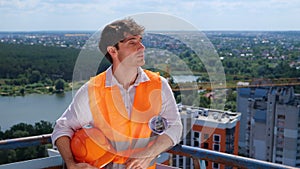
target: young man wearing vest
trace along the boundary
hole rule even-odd
[[[102,32],[99,44],[99,48],[106,57],[112,64],[106,71],[94,77],[88,82],[80,88],[69,107],[61,117],[57,121],[52,136],[53,143],[59,150],[68,168],[95,168],[100,166],[104,168],[117,168],[136,169],[155,168],[155,160],[158,155],[178,143],[179,143],[182,131],[182,126],[179,113],[176,104],[172,91],[166,79],[153,72],[145,70],[141,68],[145,63],[144,55],[145,47],[142,43],[142,35],[145,28],[137,24],[134,20],[130,18],[116,21],[106,26]],[[84,133],[84,137],[94,141],[96,145],[105,144],[103,147],[91,148],[85,144],[87,150],[83,150],[74,144],[83,143],[80,141],[73,141],[78,138],[74,133],[88,125],[96,130],[85,129]],[[93,139],[93,132],[100,133],[100,135]],[[100,152],[98,154],[94,152],[90,153],[87,158],[89,150]],[[81,157],[76,156],[78,153],[84,160],[79,160]],[[152,126],[159,123],[156,128]],[[157,131],[163,128],[162,131]]]

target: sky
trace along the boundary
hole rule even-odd
[[[199,30],[264,30],[268,31],[289,30],[300,30],[300,0],[117,0],[46,0],[0,0],[0,31],[21,31],[82,30],[95,31],[114,20],[134,15],[145,13],[161,13],[179,18],[193,25]]]

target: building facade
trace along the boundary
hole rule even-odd
[[[293,87],[267,87],[261,88],[238,88],[237,107],[237,111],[242,112],[241,123],[241,131],[239,135],[240,139],[239,144],[241,148],[239,154],[261,160],[282,164],[293,166],[300,167],[300,96],[294,93]]]
[[[183,135],[185,139],[182,140],[182,144],[217,151],[233,154],[238,154],[238,138],[241,114],[225,111],[194,107],[182,106],[179,109],[181,113],[182,121],[184,129]],[[194,169],[192,159],[185,157],[179,156],[173,157],[173,164],[177,165],[173,165],[184,169]],[[205,161],[206,169],[216,169],[233,168],[231,167],[227,167],[221,164]]]

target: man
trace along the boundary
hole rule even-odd
[[[106,26],[102,32],[99,44],[100,49],[105,56],[112,64],[106,71],[93,78],[80,88],[69,107],[57,121],[52,136],[53,145],[56,145],[64,160],[68,168],[96,168],[86,163],[79,163],[75,160],[70,147],[72,137],[76,131],[87,125],[100,129],[115,149],[116,157],[112,162],[108,164],[105,168],[125,168],[129,169],[138,168],[148,168],[153,167],[157,156],[179,142],[182,131],[182,126],[179,114],[173,94],[166,79],[154,73],[141,68],[145,63],[144,54],[145,48],[142,42],[142,35],[145,28],[137,24],[134,20],[130,18],[116,21]],[[159,122],[158,127],[152,126]]]

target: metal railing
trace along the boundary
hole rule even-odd
[[[227,166],[231,166],[240,168],[259,169],[290,169],[295,168],[289,166],[273,163],[263,161],[239,156],[220,152],[204,149],[189,146],[181,145],[177,145],[167,152],[178,155],[189,157],[193,159],[195,169],[200,169],[201,164],[200,160],[205,160],[223,164]],[[0,165],[0,169],[13,169],[17,168],[21,169],[30,167],[31,168],[45,168],[49,169],[56,168],[59,166],[61,167],[63,163],[61,156],[56,156],[52,157],[49,157],[31,160],[26,161]],[[0,141],[0,150],[9,149],[21,148],[23,147],[34,146],[51,143],[51,135],[49,134],[42,135],[29,137],[20,138],[5,140]]]

